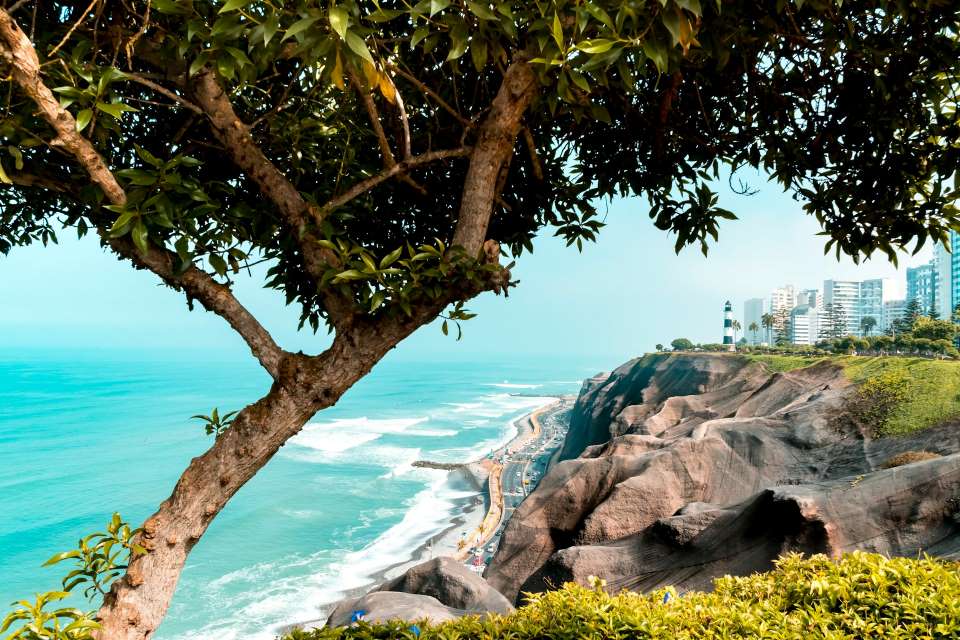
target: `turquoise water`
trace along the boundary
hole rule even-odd
[[[384,362],[334,407],[317,416],[230,502],[192,553],[167,618],[157,635],[160,640],[273,638],[279,625],[316,617],[321,605],[337,599],[344,589],[364,585],[375,571],[406,560],[415,548],[449,522],[456,501],[470,495],[447,484],[445,472],[410,467],[413,460],[463,461],[480,457],[513,435],[511,420],[550,400],[533,394],[572,393],[607,362],[519,359],[515,362]],[[143,360],[106,353],[65,354],[20,352],[0,354],[0,605],[57,587],[59,568],[40,569],[42,562],[55,552],[73,547],[80,536],[101,529],[114,510],[138,524],[166,497],[187,462],[211,444],[200,423],[187,418],[217,406],[223,411],[239,408],[261,396],[270,385],[267,376],[251,361],[200,361],[188,355],[150,356]]]

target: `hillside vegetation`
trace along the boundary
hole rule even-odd
[[[286,640],[328,640],[405,638],[425,640],[486,639],[518,640],[548,638],[719,640],[753,639],[766,640],[829,638],[956,638],[960,632],[960,572],[957,564],[930,559],[887,558],[876,554],[852,553],[835,562],[822,555],[805,558],[797,554],[785,555],[770,572],[743,577],[719,577],[712,593],[691,592],[678,597],[672,589],[661,589],[646,595],[629,592],[608,595],[598,579],[592,588],[568,584],[560,590],[532,595],[529,603],[508,616],[468,617],[437,625],[400,622],[377,625],[360,623],[354,627],[293,632]]]
[[[864,422],[878,423],[875,435],[882,436],[903,435],[931,427],[960,415],[960,361],[884,356],[829,356],[825,357],[782,355],[745,355],[748,359],[762,363],[772,371],[783,372],[798,369],[826,360],[842,366],[848,379],[860,386],[859,403],[855,402],[853,410],[863,411]]]

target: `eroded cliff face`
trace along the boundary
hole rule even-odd
[[[657,354],[631,361],[608,375],[589,379],[577,400],[561,463],[554,466],[511,519],[485,578],[511,601],[524,591],[538,592],[571,580],[585,584],[589,575],[604,577],[611,588],[650,589],[670,583],[682,589],[708,589],[713,577],[768,569],[775,558],[789,550],[837,554],[857,549],[912,556],[921,550],[948,556],[960,552],[960,530],[956,515],[960,493],[960,433],[953,423],[906,438],[870,440],[840,418],[853,389],[838,366],[827,363],[785,373],[771,373],[762,365],[738,356]],[[912,450],[929,450],[945,457],[887,470],[879,466],[895,454]]]

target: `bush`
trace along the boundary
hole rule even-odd
[[[942,457],[941,455],[933,452],[925,451],[907,451],[893,456],[884,462],[880,468],[888,469],[926,460],[936,459]]]
[[[820,554],[806,559],[795,553],[783,557],[770,572],[744,577],[725,577],[715,580],[715,590],[710,593],[691,592],[680,597],[670,588],[643,595],[630,592],[609,595],[598,580],[593,588],[568,584],[558,591],[532,595],[530,603],[508,616],[468,617],[437,625],[422,623],[415,629],[406,622],[293,632],[288,640],[419,638],[423,640],[573,638],[721,640],[744,639],[771,640],[817,638],[956,638],[960,633],[960,574],[957,563],[929,559],[886,558],[880,555],[856,552],[835,562]]]

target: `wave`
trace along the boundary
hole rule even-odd
[[[491,386],[500,388],[515,389],[534,389],[539,388],[543,386],[542,384],[528,384],[510,383],[505,381],[501,383],[489,383],[485,386]]]
[[[323,613],[321,607],[339,600],[349,592],[373,584],[377,576],[387,569],[413,560],[415,552],[432,537],[449,527],[457,507],[457,501],[477,494],[452,489],[446,482],[446,471],[426,470],[431,473],[427,486],[405,502],[406,512],[402,519],[363,548],[355,551],[329,551],[276,563],[263,563],[229,573],[209,583],[204,591],[204,598],[215,601],[221,610],[230,613],[200,629],[176,636],[175,640],[274,640],[287,624],[319,619]],[[294,576],[290,570],[299,569]]]
[[[311,461],[321,462],[328,458],[333,458],[351,449],[378,439],[387,434],[395,434],[435,436],[440,430],[417,430],[411,428],[427,421],[426,417],[383,419],[370,419],[366,417],[337,419],[326,422],[310,423],[297,435],[288,442],[297,447],[327,454],[327,456],[294,456]]]

